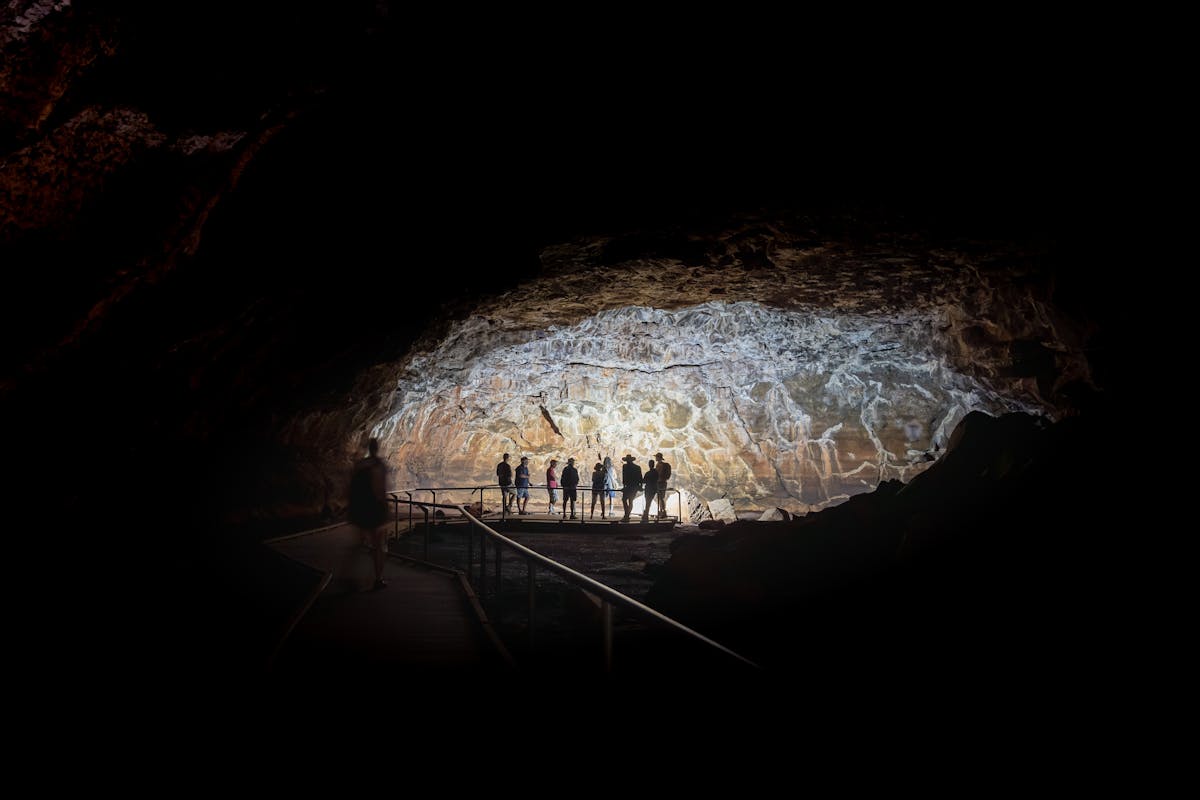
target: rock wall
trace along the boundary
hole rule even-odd
[[[332,410],[301,415],[285,434],[294,446],[322,440],[339,469],[359,450],[368,432],[381,437],[396,488],[490,484],[501,452],[529,456],[534,482],[540,482],[550,458],[576,457],[585,479],[597,457],[634,454],[641,465],[660,450],[674,466],[673,484],[709,500],[726,497],[739,509],[779,507],[801,513],[834,505],[890,479],[909,480],[937,460],[953,428],[970,412],[1024,411],[1054,417],[1071,411],[1062,390],[1073,381],[1089,379],[1080,331],[1053,307],[1047,286],[1031,280],[1020,255],[989,252],[984,256],[875,243],[871,248],[807,240],[802,248],[787,221],[756,221],[708,238],[638,241],[634,250],[612,238],[569,243],[543,252],[544,273],[537,281],[479,306],[473,314],[420,344],[399,364],[381,365],[361,379],[337,424]]]

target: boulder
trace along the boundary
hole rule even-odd
[[[737,522],[737,516],[732,504],[726,499],[722,498],[708,502],[709,512],[714,520],[722,520],[726,522]]]

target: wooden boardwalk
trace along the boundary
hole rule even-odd
[[[501,667],[503,663],[487,637],[457,575],[390,556],[384,566],[388,587],[372,592],[373,570],[371,553],[361,546],[356,530],[345,524],[333,528],[274,541],[270,545],[280,553],[323,572],[333,572],[331,580],[286,639],[275,658],[271,670],[275,675],[304,675],[356,670],[368,665],[392,668],[389,673],[403,672],[449,674]]]

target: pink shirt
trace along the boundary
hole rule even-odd
[[[549,488],[558,488],[557,476],[554,467],[549,467],[546,472],[546,481]]]

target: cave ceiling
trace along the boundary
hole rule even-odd
[[[46,429],[66,429],[82,451],[110,453],[114,468],[97,473],[97,494],[164,445],[183,455],[178,479],[203,483],[214,503],[314,514],[337,506],[339,474],[370,434],[382,435],[397,484],[486,482],[501,451],[547,458],[669,454],[681,486],[746,507],[821,508],[895,477],[906,481],[937,459],[955,422],[971,410],[1029,412],[1051,420],[1079,412],[1079,395],[1105,386],[1097,361],[1097,288],[1074,234],[1087,184],[1073,167],[1056,103],[1011,73],[980,74],[968,96],[934,73],[870,82],[827,72],[822,82],[787,60],[753,69],[722,62],[663,83],[627,63],[617,72],[556,46],[557,70],[529,47],[516,57],[495,37],[472,34],[455,45],[470,86],[434,70],[388,2],[247,10],[231,2],[150,8],[20,0],[1,11],[0,258],[6,269],[0,394],[12,419],[33,420],[8,433],[10,449],[34,453]]]

